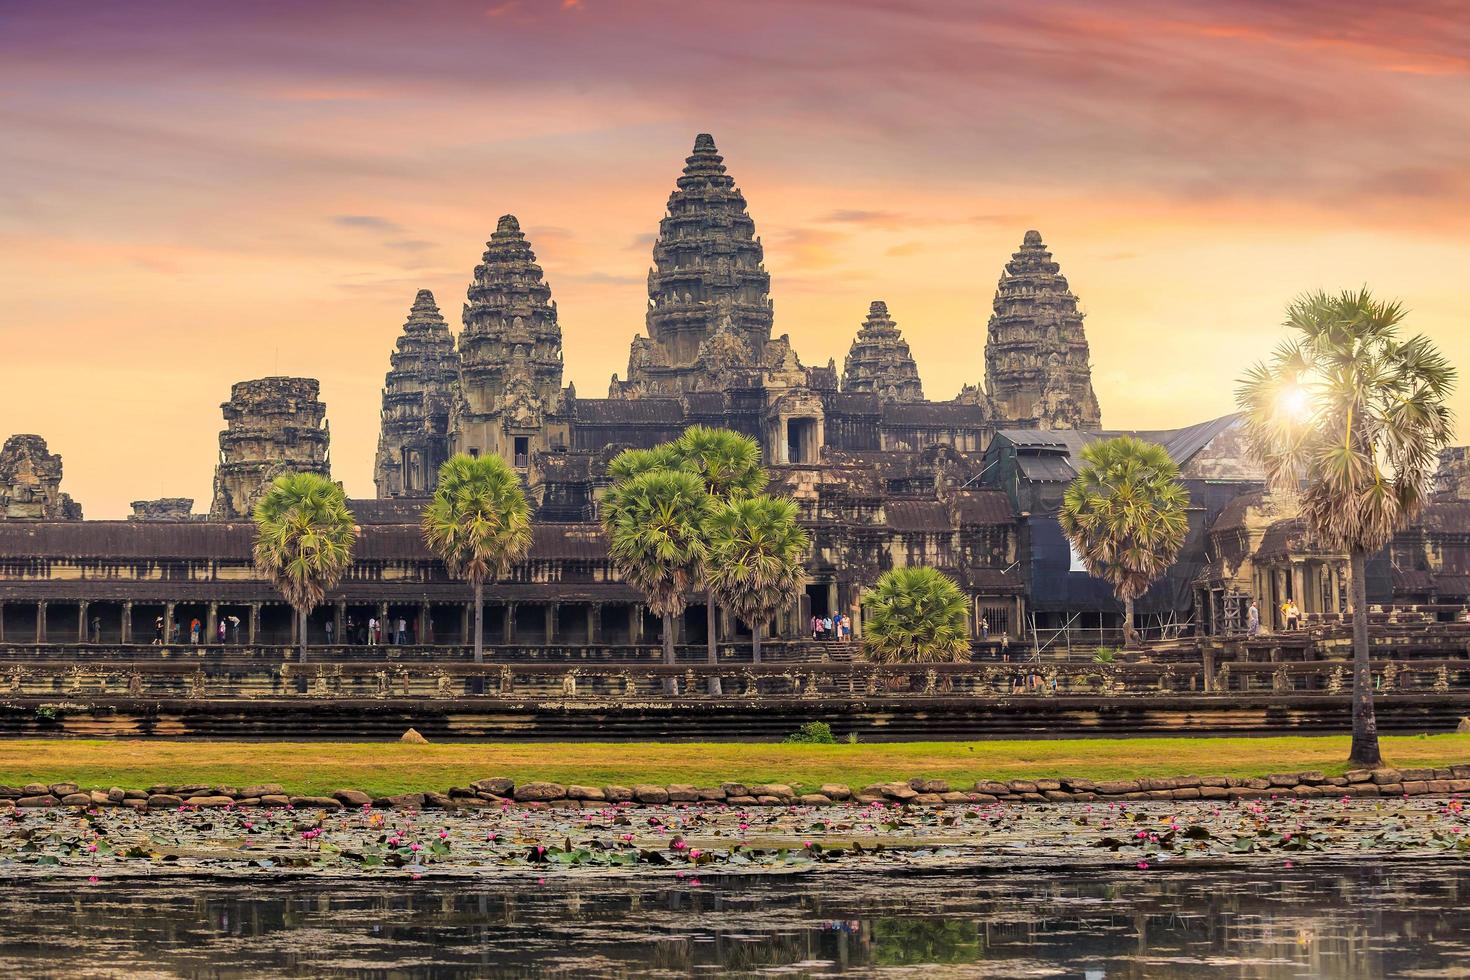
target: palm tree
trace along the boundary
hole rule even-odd
[[[1134,604],[1177,558],[1188,531],[1188,493],[1179,481],[1179,469],[1163,447],[1128,435],[1086,444],[1081,455],[1085,465],[1064,493],[1058,521],[1091,575],[1106,582],[1124,606],[1124,643],[1134,641]]]
[[[609,541],[609,556],[625,578],[646,596],[650,608],[663,619],[664,660],[668,664],[675,664],[674,637],[674,618],[684,610],[688,593],[701,576],[707,552],[702,532],[711,502],[699,477],[689,472],[654,468],[614,486],[615,492],[604,498],[603,522]]]
[[[931,567],[911,566],[892,569],[881,576],[874,587],[864,592],[862,602],[865,610],[863,645],[867,658],[880,663],[931,663],[966,662],[970,659],[969,602],[953,579]]]
[[[253,549],[254,564],[259,573],[270,579],[295,611],[300,662],[306,662],[306,617],[351,566],[355,539],[360,532],[339,485],[316,473],[298,473],[278,477],[256,504],[253,515],[257,531]]]
[[[1299,494],[1301,512],[1310,531],[1326,546],[1349,554],[1354,659],[1352,763],[1369,767],[1381,764],[1369,666],[1365,564],[1423,506],[1440,451],[1452,438],[1454,417],[1445,402],[1454,385],[1455,372],[1443,355],[1423,335],[1401,340],[1397,329],[1407,313],[1398,302],[1377,302],[1366,289],[1334,296],[1321,292],[1302,295],[1288,307],[1285,325],[1297,335],[1279,348],[1270,362],[1257,364],[1243,377],[1236,398],[1245,415],[1247,435],[1273,486]]]
[[[807,533],[797,522],[798,507],[790,500],[760,495],[718,504],[706,522],[705,534],[709,547],[708,589],[751,627],[753,663],[760,663],[761,633],[765,623],[802,588],[805,578],[802,560],[810,542]]]
[[[474,457],[459,453],[442,464],[434,496],[424,511],[421,526],[427,547],[442,559],[450,575],[467,580],[472,586],[474,598],[474,663],[483,663],[483,589],[486,581],[498,579],[527,554],[532,540],[531,509],[515,472],[499,455]]]
[[[696,473],[703,480],[707,492],[715,504],[726,503],[754,495],[765,488],[768,478],[762,466],[759,445],[754,439],[732,430],[695,425],[685,430],[678,439],[666,447],[669,465]],[[715,606],[715,593],[706,580],[707,639],[708,661],[712,664],[717,662]]]

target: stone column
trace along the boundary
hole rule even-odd
[[[544,606],[545,631],[546,643],[551,644],[556,640],[559,617],[559,603],[549,602]]]
[[[516,602],[508,602],[503,605],[502,643],[509,645],[513,643],[515,639]]]
[[[644,605],[637,603],[630,605],[629,620],[629,640],[631,645],[641,645],[643,641]]]
[[[252,603],[249,607],[247,619],[247,642],[251,645],[255,645],[258,641],[261,613],[261,603]]]
[[[129,644],[132,640],[132,602],[129,600],[122,603],[122,614],[120,630],[120,642],[123,644]]]
[[[428,643],[431,623],[431,611],[430,604],[426,601],[422,601],[420,605],[418,619],[414,632],[414,639],[417,645],[424,645]]]
[[[385,601],[378,604],[378,619],[380,626],[380,630],[385,642],[391,644],[393,637],[393,632],[388,621],[388,603]]]
[[[218,602],[211,602],[208,606],[204,631],[204,643],[209,644],[217,643],[218,635]]]
[[[174,635],[174,619],[175,603],[171,602],[166,602],[164,616],[164,644],[167,645],[171,643]]]
[[[346,601],[339,599],[334,605],[333,619],[334,627],[334,641],[339,644],[346,644],[350,640],[344,634],[346,615]]]
[[[37,615],[35,633],[35,641],[37,644],[46,642],[46,621],[47,601],[41,601],[37,603]]]
[[[460,643],[467,646],[473,642],[472,631],[472,622],[473,612],[472,603],[466,603],[461,605],[461,636]]]
[[[79,603],[78,642],[85,642],[89,640],[90,634],[88,623],[89,602],[84,600]]]
[[[597,603],[587,603],[586,608],[586,636],[588,645],[601,642],[601,605]]]
[[[4,613],[5,603],[0,601],[0,643],[3,643],[5,638],[4,631]]]
[[[1292,566],[1292,581],[1293,598],[1304,615],[1311,610],[1308,600],[1306,584],[1306,568],[1304,562],[1295,562]]]

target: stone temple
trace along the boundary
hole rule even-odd
[[[1086,442],[1132,429],[1105,429],[1091,377],[1090,350],[1077,298],[1039,232],[1027,230],[1000,275],[985,328],[983,377],[947,399],[927,390],[899,326],[905,313],[869,296],[853,301],[854,336],[839,373],[834,351],[808,366],[776,323],[772,279],[748,204],[710,135],[700,134],[675,181],[653,246],[643,330],[632,335],[625,377],[613,374],[604,397],[584,397],[565,381],[562,323],[552,289],[516,216],[501,216],[469,281],[456,334],[427,289],[414,294],[388,359],[373,474],[376,498],[351,502],[363,530],[356,565],[308,623],[317,641],[329,620],[340,638],[346,619],[404,618],[416,642],[461,643],[470,623],[466,591],[423,547],[417,523],[439,465],[453,453],[498,454],[519,472],[536,509],[535,540],[527,561],[486,592],[487,637],[503,645],[652,643],[659,624],[611,565],[597,520],[607,463],[619,450],[667,441],[692,424],[729,427],[759,441],[776,491],[795,499],[813,536],[806,590],[773,625],[776,637],[797,637],[813,613],[849,612],[861,627],[860,593],[884,570],[904,563],[937,566],[957,579],[971,600],[975,630],[1016,643],[1064,627],[1117,631],[1121,609],[1103,585],[1077,569],[1055,516]],[[223,616],[240,620],[243,640],[287,642],[294,619],[273,589],[250,570],[251,510],[264,485],[283,472],[333,473],[325,405],[312,378],[264,378],[235,384],[223,408],[224,423],[209,514],[195,515],[187,498],[136,501],[131,521],[88,521],[60,487],[61,462],[36,435],[11,437],[0,460],[0,640],[135,639],[162,617],[172,624],[200,618],[210,636]],[[1266,494],[1262,472],[1248,457],[1237,417],[1229,416],[1171,430],[1136,432],[1165,446],[1179,464],[1191,495],[1191,532],[1180,562],[1138,603],[1139,624],[1158,633],[1237,633],[1253,597],[1270,620],[1288,596],[1310,614],[1343,611],[1347,556],[1324,552],[1308,538],[1290,502]],[[1447,451],[1434,503],[1369,566],[1372,602],[1462,602],[1470,598],[1470,468],[1463,449]],[[696,599],[679,628],[693,641],[703,637],[705,609]],[[722,616],[718,628],[727,639],[746,635],[746,626]]]

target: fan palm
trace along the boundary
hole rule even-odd
[[[864,621],[863,650],[868,659],[881,663],[967,662],[970,656],[969,623],[969,604],[963,592],[952,578],[933,568],[913,566],[892,569],[881,576],[874,587],[863,593]]]
[[[352,563],[354,544],[359,530],[340,486],[319,474],[301,473],[278,477],[256,504],[253,515],[257,533],[252,552],[255,568],[271,580],[295,611],[300,661],[306,660],[306,616],[338,582]]]
[[[1365,563],[1423,506],[1440,450],[1452,439],[1454,419],[1445,402],[1453,387],[1456,371],[1423,335],[1400,340],[1398,329],[1406,312],[1397,302],[1380,302],[1364,289],[1335,295],[1320,292],[1303,295],[1288,307],[1285,325],[1296,334],[1276,351],[1270,362],[1256,364],[1242,379],[1237,395],[1252,448],[1264,465],[1271,485],[1299,494],[1302,515],[1311,533],[1327,547],[1349,553],[1354,661],[1352,763],[1367,766],[1381,763],[1372,695],[1367,633]]]
[[[436,490],[422,517],[421,528],[427,547],[440,557],[450,575],[469,581],[474,595],[474,663],[483,663],[483,591],[485,583],[499,578],[527,554],[532,540],[531,509],[515,472],[501,457],[494,455],[474,457],[459,453],[445,462],[440,468]]]
[[[709,548],[708,588],[714,595],[752,628],[752,660],[759,664],[761,633],[765,623],[804,586],[805,577],[802,560],[810,542],[807,533],[797,522],[798,508],[789,500],[760,495],[717,504],[704,526]]]
[[[748,497],[764,490],[768,477],[762,466],[759,445],[750,437],[731,430],[696,425],[685,430],[677,440],[659,449],[666,450],[669,466],[694,472],[703,480],[707,492],[716,504]],[[708,660],[712,664],[717,662],[715,606],[715,593],[706,580],[706,615]]]
[[[664,662],[674,664],[674,620],[684,610],[688,593],[701,576],[707,552],[702,531],[710,510],[710,500],[698,475],[680,470],[650,469],[615,487],[616,492],[604,500],[603,523],[609,542],[609,557],[625,578],[645,595],[650,609],[663,618]]]
[[[1085,445],[1081,454],[1084,466],[1065,492],[1058,521],[1090,574],[1106,582],[1123,604],[1125,642],[1134,640],[1134,604],[1177,558],[1188,531],[1188,493],[1179,481],[1179,469],[1162,446],[1127,435]]]

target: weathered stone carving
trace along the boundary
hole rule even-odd
[[[419,290],[399,336],[382,392],[381,428],[374,470],[377,497],[422,496],[432,491],[439,467],[449,454],[449,414],[459,376],[460,358],[455,349],[455,341],[429,290]]]
[[[193,498],[171,497],[132,501],[130,505],[133,512],[128,519],[135,521],[185,521],[194,519],[192,512],[194,502]],[[203,514],[198,518],[203,520]]]
[[[8,437],[0,451],[0,520],[82,520],[82,509],[70,496],[59,489],[63,473],[62,456],[49,452],[45,439],[35,434],[19,434]]]
[[[875,301],[870,304],[868,315],[855,338],[844,363],[842,386],[844,391],[874,392],[883,402],[922,402],[924,397],[916,364],[906,342],[890,316],[885,301]]]
[[[264,489],[280,475],[308,472],[330,477],[329,436],[318,380],[306,378],[270,377],[233,384],[230,399],[221,405],[227,426],[220,434],[220,458],[216,469],[211,518],[217,520],[239,520],[248,518]]]
[[[1026,231],[1021,249],[1014,253],[999,281],[987,330],[985,388],[966,386],[957,402],[990,406],[997,417],[1021,427],[1099,429],[1100,412],[1091,381],[1089,349],[1076,299],[1037,231]]]
[[[683,391],[716,390],[731,383],[730,370],[759,365],[771,333],[773,313],[762,249],[744,198],[727,171],[710,134],[699,134],[667,207],[653,251],[654,264],[648,278],[647,340],[635,339],[630,355],[627,381],[612,381],[609,398],[636,398],[652,394],[675,395]],[[719,331],[729,335],[711,344]]]

